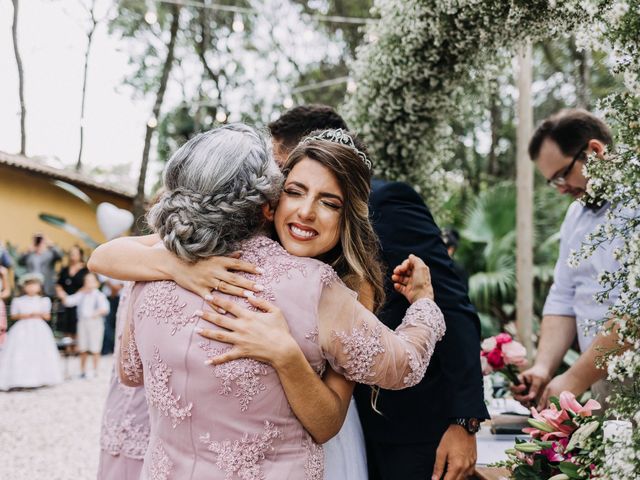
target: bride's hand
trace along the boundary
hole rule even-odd
[[[260,275],[263,271],[252,264],[238,259],[240,254],[236,252],[228,257],[218,256],[204,259],[192,264],[176,259],[170,270],[171,277],[180,286],[199,295],[204,298],[215,290],[231,295],[242,297],[248,296],[249,292],[261,292],[264,288],[260,284],[247,279],[232,272],[243,272]]]
[[[422,298],[428,298],[434,301],[434,293],[431,281],[430,271],[427,265],[418,257],[412,254],[393,270],[392,278],[395,290],[405,296],[411,304]]]
[[[251,358],[265,363],[269,363],[277,369],[280,365],[284,365],[299,348],[298,344],[291,335],[285,317],[279,309],[267,301],[249,296],[247,300],[260,311],[252,311],[230,300],[222,298],[214,298],[209,301],[214,310],[231,314],[233,317],[212,311],[202,312],[197,312],[203,319],[226,330],[200,329],[196,331],[203,337],[232,345],[232,349],[206,362],[215,365],[241,358]]]

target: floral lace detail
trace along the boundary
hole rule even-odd
[[[241,412],[246,411],[254,397],[267,388],[261,381],[260,376],[265,376],[269,374],[269,366],[253,359],[243,358],[221,364],[212,366],[215,377],[221,380],[221,386],[218,392],[220,395],[227,396],[231,394],[234,389],[232,383],[235,387],[235,391],[234,396],[239,398]],[[206,352],[208,358],[212,358],[228,351],[232,347],[217,349],[213,348],[211,342],[199,342],[200,348]]]
[[[143,364],[139,354],[135,340],[135,334],[133,320],[129,319],[129,342],[121,347],[121,359],[122,369],[127,378],[132,382],[137,383],[141,383],[143,378]]]
[[[320,268],[320,277],[322,285],[326,287],[331,286],[336,280],[341,282],[339,277],[333,268],[329,265],[323,264]]]
[[[182,313],[187,304],[180,301],[179,297],[175,292],[177,285],[171,281],[159,281],[151,283],[145,290],[144,298],[138,310],[139,317],[154,318],[159,325],[161,321],[171,326],[170,335],[174,335],[178,331],[189,323],[195,323],[198,319],[196,315],[187,316]]]
[[[171,418],[173,428],[180,424],[185,418],[191,416],[192,402],[187,405],[180,406],[180,395],[174,396],[172,388],[169,387],[169,381],[172,371],[161,359],[159,353],[159,349],[155,347],[153,362],[149,362],[148,367],[149,373],[146,385],[146,390],[147,400],[149,404],[157,408],[163,415]]]
[[[303,442],[303,446],[307,452],[307,456],[304,467],[305,473],[305,480],[323,480],[324,474],[324,455],[323,446],[316,443],[308,436]]]
[[[372,371],[375,363],[374,358],[385,351],[381,343],[381,325],[378,325],[371,331],[367,324],[364,322],[361,328],[354,327],[350,333],[332,331],[332,337],[340,342],[347,357],[347,361],[344,365],[345,373],[345,378],[360,383],[368,383],[370,378],[376,374]]]
[[[101,449],[114,456],[121,454],[127,457],[135,459],[143,459],[148,447],[149,441],[150,428],[148,424],[144,423],[135,423],[135,415],[130,414],[119,420],[108,420],[108,412],[103,421],[101,432],[100,443]]]
[[[317,325],[316,325],[314,329],[310,332],[305,335],[305,339],[317,344],[318,342],[319,333],[319,329]]]
[[[317,364],[313,365],[312,366],[312,367],[321,378],[323,376],[326,369],[326,365],[327,365],[326,361],[322,361]]]
[[[265,480],[260,463],[264,460],[267,452],[273,450],[273,441],[281,436],[282,432],[272,423],[265,421],[263,432],[254,434],[250,439],[248,432],[239,440],[211,441],[208,433],[200,437],[201,442],[207,445],[207,449],[212,452],[218,454],[216,466],[225,472],[225,480],[230,480],[235,473],[240,480]]]
[[[445,332],[445,326],[443,314],[437,305],[432,300],[424,298],[417,301],[411,305],[407,312],[399,329],[398,335],[407,341],[408,337],[402,330],[402,326],[407,326],[422,327],[426,325],[429,333],[429,337],[424,354],[420,357],[413,352],[407,351],[411,371],[404,379],[405,386],[411,386],[415,385],[421,381],[425,374],[437,342],[442,338]]]
[[[154,449],[151,456],[150,477],[153,480],[168,480],[169,476],[174,465],[168,456],[161,443],[158,443]]]
[[[266,300],[272,302],[276,300],[272,285],[279,282],[281,278],[285,275],[290,279],[292,270],[297,270],[305,277],[307,273],[305,264],[299,258],[289,254],[280,244],[264,236],[258,236],[241,243],[243,252],[242,260],[251,263],[264,270],[263,275],[255,275],[242,273],[240,274],[263,285],[265,289],[257,295]],[[268,260],[275,257],[279,258],[277,262],[271,262]],[[255,307],[250,306],[250,309],[255,310]]]

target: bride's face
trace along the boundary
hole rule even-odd
[[[340,227],[344,196],[334,175],[329,169],[313,159],[305,158],[296,164],[288,175],[274,218],[275,228],[282,246],[291,254],[297,256],[316,257],[330,251],[340,241]]]

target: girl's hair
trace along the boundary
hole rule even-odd
[[[327,140],[317,138],[323,131],[313,132],[291,152],[283,169],[284,174],[288,175],[295,165],[306,158],[316,161],[331,171],[339,184],[344,199],[340,222],[340,241],[336,247],[320,258],[332,266],[348,287],[355,291],[359,291],[365,282],[372,286],[374,295],[374,311],[378,310],[384,303],[383,271],[379,259],[379,243],[369,219],[368,201],[370,192],[371,172],[368,167],[353,148]],[[364,147],[356,143],[359,151]]]
[[[167,249],[186,261],[194,261],[207,257],[227,254],[237,248],[237,243],[254,235],[263,227],[264,221],[261,209],[265,203],[275,205],[281,191],[283,177],[274,160],[266,139],[252,128],[243,124],[236,123],[217,128],[194,137],[181,147],[170,159],[164,173],[164,193],[148,214],[148,222],[159,235]]]

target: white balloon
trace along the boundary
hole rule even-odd
[[[126,232],[133,224],[134,218],[133,214],[127,210],[121,209],[111,203],[103,202],[98,205],[97,210],[97,220],[99,228],[108,241],[119,236]]]

